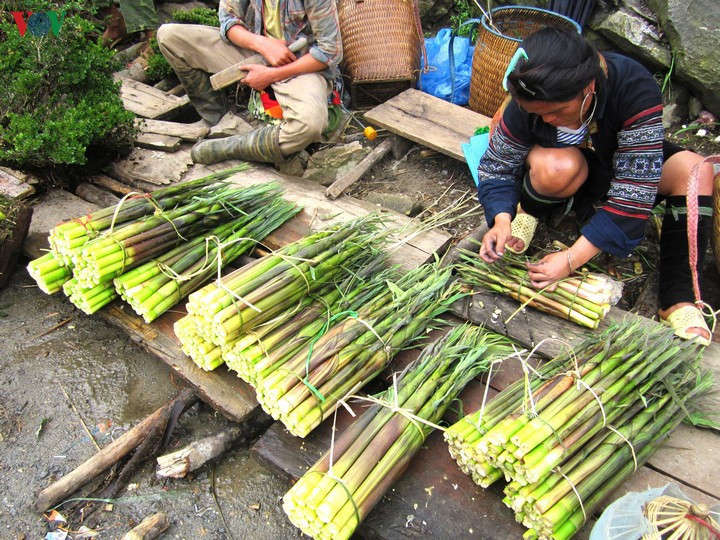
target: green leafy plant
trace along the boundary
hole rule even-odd
[[[468,25],[461,27],[459,26],[469,19],[476,17],[475,8],[466,0],[460,0],[455,3],[450,19],[451,29],[459,36],[464,37],[471,37],[470,33],[472,29],[472,25]]]
[[[198,24],[217,27],[220,27],[220,24],[217,11],[209,8],[201,8],[200,7],[187,10],[175,10],[172,15],[174,20],[179,23]]]
[[[36,12],[53,11],[66,13],[57,36],[51,32],[38,38],[28,31],[22,37],[9,14],[0,17],[0,161],[18,166],[51,167],[62,165],[84,165],[87,161],[87,150],[92,144],[114,149],[127,146],[133,132],[133,114],[125,109],[119,95],[119,84],[113,81],[112,74],[119,66],[113,58],[113,53],[89,38],[97,35],[97,31],[82,3],[74,2],[60,6],[44,0],[24,2],[22,10]]]
[[[147,62],[148,66],[146,72],[149,78],[154,81],[159,81],[173,74],[173,69],[161,53],[156,39],[154,37],[150,42],[150,54],[148,55]]]
[[[217,11],[209,8],[195,8],[188,10],[175,10],[172,15],[174,20],[179,23],[196,24],[218,27],[220,26]],[[161,53],[158,46],[157,42],[154,38],[151,42],[151,51],[147,58],[148,68],[146,72],[150,79],[155,82],[159,81],[173,74],[173,69]]]

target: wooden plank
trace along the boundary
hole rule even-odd
[[[182,140],[181,138],[170,136],[151,133],[140,133],[136,138],[135,143],[138,147],[143,148],[168,152],[173,152],[180,148]]]
[[[112,163],[109,173],[116,179],[132,185],[144,188],[143,183],[160,186],[180,181],[193,163],[189,152],[182,150],[169,154],[161,151],[136,148],[125,158]]]
[[[147,119],[136,119],[134,124],[144,133],[152,133],[180,138],[187,141],[196,141],[205,137],[209,133],[210,128],[206,126],[159,120]]]
[[[156,88],[128,78],[114,77],[121,82],[120,96],[126,108],[139,116],[152,119],[165,119],[177,114],[180,108],[190,103],[188,96],[182,97],[178,97],[162,91]]]
[[[0,167],[0,195],[6,196],[7,198],[20,200],[29,197],[35,193],[35,188],[25,181],[28,175],[5,167]]]
[[[284,245],[314,232],[351,219],[379,211],[377,206],[348,196],[343,196],[333,201],[328,200],[324,194],[324,189],[314,182],[302,178],[285,176],[266,166],[254,165],[247,170],[234,175],[228,180],[242,186],[273,181],[284,187],[284,198],[302,206],[304,210],[269,236],[264,243],[273,249],[279,245]],[[434,252],[442,253],[449,243],[450,237],[447,233],[437,230],[431,230],[410,238],[406,244],[391,246],[391,260],[407,269],[411,269],[431,259]],[[226,169],[241,162],[233,161],[208,166],[194,165],[184,179],[189,180],[207,175],[215,171]],[[413,221],[406,216],[387,210],[381,211],[388,224],[407,225]]]
[[[478,127],[490,126],[491,118],[462,107],[450,103],[415,89],[409,89],[365,113],[364,118],[372,123],[413,141],[464,162],[466,162],[460,144],[467,142]]]
[[[118,300],[97,313],[108,322],[126,332],[131,339],[160,359],[185,381],[195,388],[199,396],[206,402],[231,420],[244,423],[269,424],[271,418],[263,413],[256,399],[254,390],[223,365],[212,372],[207,372],[199,368],[193,361],[182,352],[179,342],[174,334],[173,323],[183,316],[184,307],[182,303],[150,324],[146,323],[128,307]]]
[[[331,199],[335,199],[341,195],[346,189],[355,183],[376,164],[382,160],[392,149],[392,139],[388,138],[375,147],[359,164],[346,174],[336,180],[329,186],[325,192],[326,196]]]

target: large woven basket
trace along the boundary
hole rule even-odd
[[[481,18],[481,26],[473,59],[469,101],[469,107],[476,112],[492,117],[508,96],[502,87],[502,80],[509,63],[522,40],[534,32],[546,27],[565,27],[581,32],[580,27],[576,22],[560,14],[538,8],[509,6],[496,8],[490,11],[492,24],[486,15]]]
[[[338,11],[343,48],[343,71],[349,78],[351,83],[372,82],[415,81],[419,72],[421,40],[418,30],[417,0],[339,0]]]

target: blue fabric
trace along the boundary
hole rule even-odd
[[[600,209],[593,217],[581,230],[582,235],[595,246],[600,247],[605,252],[618,257],[628,258],[643,239],[647,225],[647,220],[627,220]]]

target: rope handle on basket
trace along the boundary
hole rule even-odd
[[[699,205],[698,201],[700,169],[703,163],[720,164],[720,153],[706,157],[694,166],[691,172],[688,182],[686,199],[687,215],[687,226],[689,259],[695,303],[700,307],[701,311],[705,304],[702,301],[697,268],[698,256],[697,235],[699,216]]]

